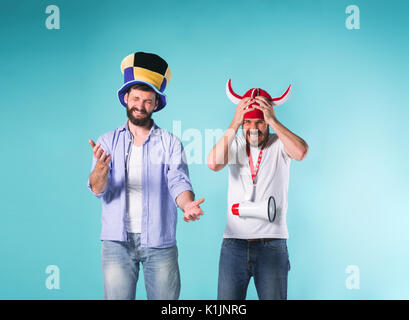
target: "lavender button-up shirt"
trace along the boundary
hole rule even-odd
[[[142,147],[142,210],[141,245],[145,247],[166,248],[176,244],[176,232],[177,212],[176,199],[178,195],[187,190],[193,191],[190,180],[183,147],[179,138],[153,124],[149,134]],[[129,152],[133,141],[133,137],[128,128],[128,121],[124,125],[99,137],[98,141],[106,152],[111,155],[107,186],[104,192],[95,195],[102,200],[102,223],[101,240],[108,240],[127,241],[126,218],[127,209],[126,205],[127,189],[127,174],[129,163]],[[96,161],[94,156],[91,172],[95,169]],[[90,184],[88,179],[88,187],[92,192]]]

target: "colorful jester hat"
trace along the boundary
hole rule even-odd
[[[231,79],[229,79],[226,85],[226,93],[229,98],[234,104],[238,104],[241,99],[248,97],[254,98],[257,96],[263,96],[267,98],[271,101],[273,106],[277,106],[283,104],[289,97],[291,89],[291,84],[282,96],[276,98],[272,98],[267,92],[259,88],[254,88],[249,90],[242,96],[240,96],[234,92],[231,86]],[[264,119],[264,115],[262,111],[258,109],[253,110],[248,112],[244,114],[244,119]],[[253,103],[246,108],[253,107],[251,106],[259,105],[258,103]]]
[[[166,104],[166,97],[163,92],[170,81],[172,77],[171,71],[166,61],[157,55],[156,54],[141,52],[137,52],[127,56],[122,60],[121,67],[121,71],[124,75],[124,84],[118,91],[118,97],[122,105],[126,107],[126,102],[124,101],[124,97],[130,87],[136,84],[141,83],[148,85],[159,95],[159,101],[158,106],[155,110],[155,112],[164,108]]]

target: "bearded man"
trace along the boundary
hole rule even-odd
[[[180,291],[180,279],[176,241],[177,206],[183,210],[185,222],[198,220],[203,213],[200,206],[204,199],[195,200],[181,141],[177,137],[156,125],[152,118],[152,113],[163,109],[166,104],[166,97],[163,93],[171,78],[171,72],[166,61],[155,54],[139,52],[127,56],[122,62],[121,67],[125,79],[124,84],[118,92],[118,98],[125,108],[128,120],[122,126],[99,137],[98,141],[89,140],[93,153],[93,163],[87,187],[98,197],[102,199],[102,264],[105,299],[135,299],[136,285],[138,280],[140,264],[142,263],[147,299],[178,299]]]
[[[273,98],[263,89],[250,89],[242,97],[232,91],[230,79],[227,84],[227,95],[237,106],[232,122],[222,137],[213,148],[208,157],[208,167],[214,171],[221,171],[227,164],[229,169],[228,188],[228,204],[227,223],[224,233],[219,263],[218,300],[238,300],[245,299],[249,282],[253,276],[259,299],[287,299],[287,281],[290,265],[286,241],[288,234],[286,219],[288,200],[289,171],[291,159],[300,161],[304,159],[308,150],[307,143],[284,126],[277,118],[273,107],[287,100],[291,87],[279,98]],[[235,209],[235,204],[249,200],[255,203],[259,203],[271,197],[275,200],[275,217],[274,221],[252,217],[241,217]],[[242,136],[236,135],[242,125]],[[270,127],[275,133],[270,133]]]

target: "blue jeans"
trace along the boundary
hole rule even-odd
[[[135,300],[136,286],[138,280],[140,263],[142,263],[147,299],[174,300],[179,299],[180,287],[180,278],[178,262],[178,251],[176,246],[165,248],[145,248],[140,246],[140,234],[128,233],[128,242],[103,240],[102,245],[102,264],[104,287],[104,298],[109,300],[113,299],[118,300]]]
[[[218,297],[219,300],[245,300],[248,286],[251,277],[254,277],[254,281],[258,296],[260,300],[287,299],[287,284],[288,272],[290,268],[286,239],[277,239],[266,241],[261,240],[252,242],[246,240],[225,238],[222,245],[219,264]]]

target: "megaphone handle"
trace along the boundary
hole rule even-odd
[[[254,184],[252,184],[251,191],[246,193],[245,197],[245,201],[249,201],[253,202],[255,198],[256,185]]]

